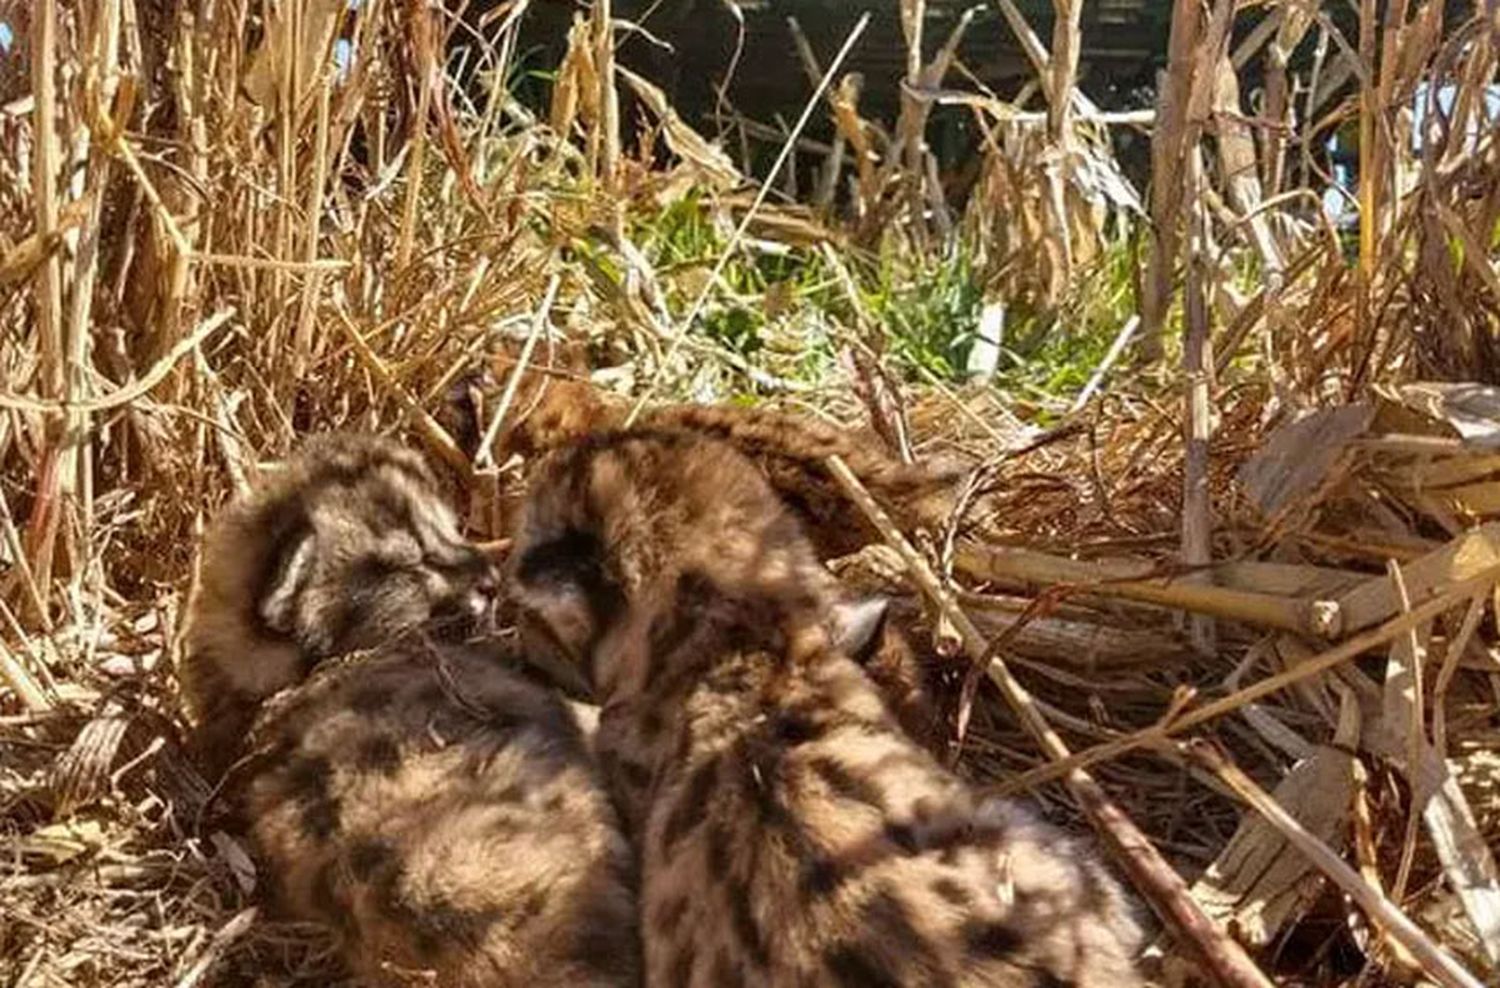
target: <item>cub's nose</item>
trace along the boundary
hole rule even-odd
[[[474,592],[479,595],[489,600],[493,600],[499,596],[500,588],[500,577],[498,569],[489,564],[474,583]]]
[[[500,591],[500,579],[498,570],[494,567],[487,565],[484,571],[476,578],[467,597],[467,608],[470,618],[476,621],[485,621],[492,618]]]

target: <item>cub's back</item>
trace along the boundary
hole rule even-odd
[[[331,925],[343,935],[350,966],[372,983],[396,985],[429,971],[442,986],[622,986],[636,983],[639,948],[631,856],[597,776],[582,732],[563,701],[506,668],[515,658],[492,646],[421,647],[415,643],[331,664],[298,689],[268,705],[257,727],[257,756],[243,802],[253,840],[287,912]]]
[[[1063,984],[1089,988],[1120,988],[1141,983],[1131,963],[1138,935],[1122,892],[1096,859],[1015,803],[981,800],[901,731],[858,666],[832,651],[788,663],[783,644],[765,641],[764,631],[743,627],[718,640],[720,658],[685,699],[670,748],[686,756],[658,761],[643,841],[646,961],[653,983],[696,986],[768,983],[819,986],[987,985],[1014,988]],[[684,646],[704,653],[714,640],[687,633]]]

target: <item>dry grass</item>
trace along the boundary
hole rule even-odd
[[[1103,135],[1118,123],[1075,90],[1077,0],[1062,0],[1050,53],[1006,0],[998,3],[1036,69],[1036,83],[1013,104],[969,87],[958,44],[971,21],[913,51],[894,132],[865,119],[836,53],[805,50],[811,109],[835,120],[837,137],[809,208],[766,204],[728,155],[693,131],[647,83],[615,69],[604,0],[576,28],[544,122],[497,89],[457,93],[441,69],[449,22],[423,4],[382,0],[188,5],[43,0],[7,10],[21,57],[0,60],[0,689],[0,981],[13,985],[327,984],[331,946],[320,933],[256,917],[255,867],[221,827],[202,783],[177,753],[173,663],[180,606],[203,522],[257,462],[282,456],[302,432],[338,425],[402,432],[449,466],[485,535],[499,535],[491,501],[518,481],[517,462],[468,461],[440,414],[452,382],[524,342],[531,364],[557,363],[565,342],[590,346],[603,384],[633,396],[727,398],[748,389],[780,393],[805,413],[869,425],[899,454],[956,456],[977,468],[961,520],[916,540],[948,599],[948,616],[888,552],[846,562],[845,573],[888,586],[922,622],[925,659],[947,673],[961,727],[961,767],[983,783],[1032,791],[1061,818],[1119,837],[1057,767],[1083,763],[1193,893],[1133,870],[1141,894],[1179,910],[1153,962],[1163,983],[1179,983],[1205,948],[1180,925],[1201,907],[1249,948],[1215,967],[1222,984],[1472,983],[1455,964],[1493,980],[1500,953],[1500,883],[1490,849],[1500,843],[1500,653],[1488,604],[1500,575],[1495,392],[1479,385],[1416,389],[1412,380],[1498,381],[1500,149],[1484,92],[1500,58],[1492,19],[1443,24],[1439,2],[1364,3],[1360,34],[1345,38],[1318,4],[1268,3],[1266,24],[1230,48],[1234,3],[1176,3],[1169,69],[1151,127],[1154,176],[1137,306],[1148,367],[1111,374],[1092,399],[899,376],[868,272],[892,257],[916,270],[960,242],[990,311],[1012,302],[1073,312],[1077,287],[1139,218]],[[1317,209],[1319,136],[1346,119],[1361,131],[1358,250],[1353,259]],[[922,136],[936,103],[968,107],[984,140],[977,184],[965,203],[947,199]],[[661,217],[685,207],[721,237],[694,261],[661,260]],[[775,256],[797,257],[833,300],[777,282],[752,298],[744,273]],[[626,81],[672,164],[620,145],[620,80]],[[763,313],[767,348],[749,352],[702,328],[736,306]],[[1019,686],[1002,690],[966,672],[955,618]],[[1409,108],[1419,82],[1453,86],[1451,105],[1431,86],[1421,151],[1411,152]],[[516,40],[505,30],[481,53],[485,78],[508,78]],[[1236,77],[1254,61],[1265,67],[1254,112]],[[330,69],[335,37],[358,52],[346,77]],[[909,39],[920,42],[921,2],[902,0]],[[492,441],[526,403],[501,399]],[[1287,68],[1298,45],[1318,52],[1309,70]],[[834,355],[807,373],[807,350]]]

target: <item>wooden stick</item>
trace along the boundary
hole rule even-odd
[[[1070,792],[1141,893],[1185,948],[1192,952],[1213,981],[1227,988],[1270,988],[1271,983],[1239,945],[1205,914],[1182,880],[1128,816],[1114,804],[1096,781],[1080,769],[1072,771],[1065,780]],[[832,476],[905,563],[909,577],[959,632],[971,661],[981,663],[1025,728],[1051,759],[1065,759],[1069,749],[1047,722],[1027,690],[1016,680],[1002,660],[992,655],[991,645],[937,578],[925,560],[894,524],[841,458],[835,455],[826,460]]]
[[[1070,413],[1075,413],[1082,409],[1101,385],[1109,372],[1134,336],[1140,324],[1139,314],[1132,314],[1115,337],[1109,349],[1069,409]]]
[[[967,541],[956,546],[955,564],[961,571],[981,580],[1051,584],[1062,583],[1078,584],[1089,595],[1117,597],[1178,608],[1322,638],[1336,637],[1342,629],[1341,611],[1336,601],[1311,601],[1155,576],[1155,564],[1122,560],[1073,560],[1019,548],[989,548]]]
[[[1254,782],[1217,747],[1199,739],[1178,746],[1183,753],[1212,772],[1237,796],[1257,812],[1291,844],[1356,902],[1376,924],[1410,952],[1430,977],[1449,988],[1482,988],[1481,982],[1434,942],[1398,908],[1364,880],[1341,857],[1308,831],[1271,796]]]

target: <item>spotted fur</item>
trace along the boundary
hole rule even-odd
[[[633,986],[639,982],[639,943],[633,861],[589,753],[585,736],[565,703],[509,669],[516,659],[493,645],[411,644],[361,655],[320,668],[309,682],[269,703],[256,727],[256,757],[243,802],[254,847],[273,883],[277,904],[289,914],[323,923],[340,932],[350,967],[368,984],[488,988],[511,986]]]
[[[904,464],[883,453],[873,433],[841,430],[811,417],[774,408],[673,403],[645,410],[642,426],[690,432],[721,440],[751,460],[783,501],[798,516],[818,558],[829,561],[881,540],[879,534],[847,499],[827,469],[827,457],[837,454],[905,529],[944,526],[953,507],[952,488],[957,476],[954,471]],[[554,366],[529,366],[512,401],[509,425],[500,435],[498,453],[533,457],[622,425],[630,407],[626,400],[589,383],[587,354],[573,345],[553,354]],[[859,655],[905,729],[936,753],[947,749],[950,729],[940,686],[941,666],[918,655],[906,633],[909,621],[886,621],[867,655]],[[488,421],[487,398],[493,398],[515,370],[514,354],[497,355],[487,375],[475,375],[456,384],[443,408],[446,425],[472,453]],[[534,658],[550,659],[550,651],[534,642],[527,653]],[[561,664],[548,661],[554,676]]]
[[[262,700],[303,679],[321,659],[387,641],[418,625],[446,638],[461,638],[490,621],[499,585],[496,564],[460,535],[455,514],[437,492],[437,482],[421,455],[390,440],[365,435],[336,433],[313,437],[284,467],[222,513],[205,539],[200,577],[189,605],[183,660],[178,672],[187,713],[195,728],[195,747],[206,764],[220,770],[238,750]]]
[[[241,812],[274,901],[286,914],[335,928],[352,971],[371,985],[508,986],[627,986],[639,983],[639,944],[632,858],[575,713],[556,694],[521,675],[518,650],[486,626],[497,587],[495,567],[463,537],[420,457],[392,442],[363,436],[330,436],[314,441],[266,486],[229,510],[206,544],[201,588],[193,603],[183,690],[200,717],[199,740],[223,744],[219,759],[241,758],[229,779],[229,797]]]
[[[603,434],[555,454],[539,468],[517,531],[512,570],[517,601],[587,665],[603,703],[596,744],[640,852],[646,976],[651,986],[793,985],[798,986],[1127,986],[1141,983],[1131,964],[1139,936],[1120,890],[1095,859],[1014,803],[981,800],[899,728],[866,675],[842,650],[824,599],[803,577],[815,552],[754,465],[725,445],[688,431]]]
[[[903,463],[882,452],[873,432],[842,429],[808,416],[774,408],[687,403],[647,408],[639,421],[641,426],[693,432],[722,440],[756,463],[781,498],[801,517],[806,532],[822,559],[845,555],[878,538],[878,533],[855,512],[827,469],[826,458],[837,454],[905,528],[942,526],[953,506],[951,489],[958,475],[955,470]],[[529,366],[514,397],[507,429],[501,434],[501,451],[535,456],[623,424],[631,406],[625,399],[589,384],[586,358],[576,347],[559,354],[561,367]],[[464,447],[473,451],[487,422],[486,397],[497,393],[514,372],[515,359],[507,353],[497,356],[489,373],[470,377],[454,388],[444,408],[444,419]]]

